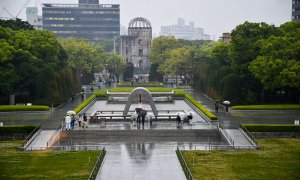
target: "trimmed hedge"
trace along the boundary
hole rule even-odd
[[[48,106],[34,105],[30,106],[22,105],[0,105],[0,112],[4,112],[19,111],[49,111],[50,109],[50,107]]]
[[[155,82],[150,82],[146,84],[144,83],[134,82],[136,83],[133,83],[133,87],[164,87],[164,84],[163,83]],[[119,88],[120,87],[131,87],[131,85],[132,87],[131,82],[122,82],[117,84]]]
[[[74,112],[78,113],[85,107],[93,100],[97,97],[107,97],[106,93],[106,89],[101,89],[103,90],[100,90],[96,92],[93,94],[83,102],[74,109]]]
[[[248,105],[234,106],[230,108],[233,110],[300,110],[300,105],[294,104],[275,104],[271,105]]]
[[[0,133],[30,133],[38,126],[34,125],[8,125],[6,126],[1,126],[0,129]]]
[[[217,117],[209,111],[204,107],[197,101],[191,96],[183,90],[179,89],[175,89],[175,92],[174,96],[177,97],[183,97],[185,98],[195,106],[202,112],[210,119],[213,120],[217,120]],[[94,98],[99,97],[107,97],[106,90],[106,89],[103,89],[98,91],[92,95],[82,103],[75,109],[73,110],[77,113],[79,112],[93,100]],[[169,92],[173,90],[172,88],[146,88],[151,92]],[[135,88],[111,88],[113,89],[108,89],[111,92],[130,92]]]
[[[253,132],[300,132],[300,125],[284,124],[242,124],[241,126],[245,127],[248,131]]]
[[[158,88],[154,87],[152,88],[146,88],[151,92],[170,92],[174,89],[170,88]],[[108,91],[113,92],[130,92],[135,88],[131,88],[130,87],[126,88],[116,88],[108,89]],[[176,89],[175,93],[177,91]]]

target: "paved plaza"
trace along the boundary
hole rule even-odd
[[[55,146],[77,146],[84,145],[92,147],[95,145],[105,147],[107,151],[103,166],[98,173],[97,179],[186,179],[175,152],[177,147],[181,147],[185,149],[198,149],[207,150],[212,145],[228,145],[227,141],[219,135],[203,135],[205,130],[215,133],[219,133],[215,125],[208,123],[199,115],[195,114],[192,125],[185,123],[179,126],[175,121],[166,120],[160,121],[153,121],[152,126],[146,121],[145,126],[134,124],[129,121],[109,121],[105,124],[89,124],[87,129],[83,129],[77,125],[74,130],[68,131],[63,131],[68,137],[58,142]],[[225,129],[220,130],[231,136],[235,146],[251,146],[251,144],[238,129],[240,123],[274,123],[277,119],[282,123],[293,123],[293,120],[299,115],[299,111],[293,111],[289,112],[281,111],[231,111],[227,112],[221,107],[218,113],[214,113],[214,102],[213,100],[194,90],[187,90],[194,98],[212,112],[217,115],[219,120]],[[58,125],[62,123],[62,118],[68,110],[74,109],[77,105],[81,103],[80,96],[72,101],[70,101],[60,107],[55,109],[53,113],[18,113],[14,114],[10,113],[3,113],[1,119],[6,118],[10,118],[14,120],[6,122],[18,124],[23,122],[30,123],[42,123],[42,131],[29,147],[33,149],[40,147],[46,147],[47,141]],[[108,110],[123,111],[125,104],[115,104],[104,101],[96,101],[86,112],[88,115],[101,107],[101,110]],[[157,103],[156,105],[158,110],[194,110],[182,100],[177,100],[172,103]],[[131,111],[138,107],[151,111],[149,104],[132,104]],[[111,133],[120,134],[112,137]],[[119,135],[123,133],[122,137]]]

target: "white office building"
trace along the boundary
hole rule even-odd
[[[189,24],[187,25],[185,24],[185,20],[181,18],[178,18],[177,25],[162,26],[161,29],[160,35],[163,36],[173,36],[177,39],[194,40],[210,40],[210,35],[204,33],[204,31],[202,28],[198,28],[194,27],[194,22],[189,22]]]

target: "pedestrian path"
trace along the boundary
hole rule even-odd
[[[126,144],[121,144],[109,145],[105,146],[107,151],[107,152],[102,169],[99,171],[96,180],[112,180],[127,179],[136,180],[134,179],[143,180],[153,180],[151,179],[160,180],[165,180],[169,179],[176,180],[181,180],[186,179],[183,171],[176,155],[175,150],[178,144],[174,143],[130,143]]]
[[[47,142],[55,131],[56,130],[42,130],[31,143],[28,147],[27,149],[32,150],[38,150],[44,148],[48,147],[47,146]]]
[[[244,147],[248,146],[249,147],[253,146],[245,136],[240,130],[241,129],[225,129],[225,130],[227,133],[231,138],[233,142],[233,145],[236,147],[241,147],[245,146]]]

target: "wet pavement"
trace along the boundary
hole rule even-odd
[[[233,129],[237,128],[242,124],[294,124],[294,120],[300,119],[300,111],[298,110],[285,111],[283,110],[262,110],[258,111],[252,110],[247,111],[233,110],[229,110],[229,112],[226,112],[224,107],[219,107],[219,112],[217,113],[215,112],[214,105],[214,101],[210,98],[194,90],[188,90],[187,92],[206,108],[217,116],[220,123],[222,123],[223,127],[226,128]]]
[[[136,180],[134,179],[145,180],[161,180],[166,179],[181,180],[186,179],[176,155],[175,150],[178,144],[174,143],[128,143],[126,144],[115,144],[106,146],[107,152],[102,169],[99,171],[96,179],[101,180],[110,180],[129,179]]]

